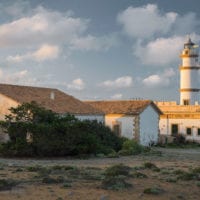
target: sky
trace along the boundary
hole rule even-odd
[[[58,0],[0,0],[0,83],[55,88],[82,100],[123,99],[151,99],[157,101],[179,101],[179,67],[181,63],[179,55],[189,35],[194,43],[200,44],[200,0],[175,0],[171,1],[161,0]]]

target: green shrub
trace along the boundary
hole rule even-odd
[[[0,191],[7,190],[13,189],[11,188],[17,185],[16,181],[15,181],[8,179],[0,179]]]
[[[145,174],[140,172],[135,172],[131,174],[131,177],[136,178],[147,178],[149,177]]]
[[[148,188],[144,189],[143,193],[144,192],[146,194],[151,194],[156,195],[161,194],[165,191],[159,187],[151,187],[153,188]]]
[[[38,165],[34,166],[27,166],[26,169],[27,171],[32,172],[39,172],[37,171],[41,170],[42,167]]]
[[[122,176],[114,176],[109,177],[106,177],[102,182],[102,187],[103,189],[114,190],[119,190],[126,189],[132,187],[132,185],[131,184],[126,182],[124,177]]]
[[[127,140],[123,142],[122,149],[123,150],[119,151],[119,154],[122,155],[134,155],[139,154],[143,152],[144,152],[144,147],[134,140],[131,140],[127,139]]]
[[[186,172],[178,176],[178,179],[186,181],[189,180],[198,180],[199,179],[199,175],[195,173],[191,172]]]
[[[126,182],[126,179],[129,175],[131,168],[122,164],[118,164],[107,168],[105,171],[105,176],[102,182],[102,188],[104,189],[119,190],[128,188],[132,186],[130,183]]]
[[[196,186],[200,187],[200,182],[198,182],[197,181]]]
[[[105,171],[105,175],[106,177],[111,176],[120,176],[118,175],[128,176],[130,172],[131,168],[122,164],[116,164],[118,165],[114,165],[110,167],[108,167]]]
[[[54,178],[47,176],[48,177],[44,177],[42,180],[42,183],[51,184],[64,183],[65,181],[65,179],[64,178],[60,176],[56,178]]]
[[[1,146],[0,151],[3,155],[13,156],[69,156],[97,154],[102,153],[107,155],[115,151],[117,152],[121,149],[124,139],[118,137],[107,127],[102,123],[95,121],[88,121],[90,120],[81,121],[77,119],[72,115],[60,116],[53,112],[41,107],[34,102],[21,104],[16,108],[10,108],[11,114],[6,117],[6,122],[0,124],[10,136],[11,141]],[[31,133],[31,141],[27,142],[26,137],[27,133]]]
[[[160,171],[160,169],[153,163],[149,162],[145,162],[144,164],[144,168],[148,169],[152,169],[154,171]]]

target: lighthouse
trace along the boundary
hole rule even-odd
[[[199,88],[198,81],[198,72],[200,69],[200,67],[198,61],[198,50],[197,45],[194,44],[189,37],[187,42],[184,45],[184,47],[180,56],[182,59],[182,63],[179,69],[180,69],[180,105],[194,105],[198,103],[198,95],[200,87]]]

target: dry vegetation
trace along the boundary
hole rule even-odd
[[[199,199],[200,193],[200,148],[196,149],[158,149],[145,155],[141,155],[115,158],[93,158],[85,160],[71,159],[32,160],[24,159],[17,160],[11,159],[0,159],[0,199],[5,200],[12,199],[35,199],[62,200],[66,199],[75,200],[110,200],[155,199],[177,200],[180,199]]]

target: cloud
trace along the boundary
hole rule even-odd
[[[123,27],[124,32],[129,36],[135,38],[150,38],[156,34],[165,34],[169,32],[172,26],[175,22],[177,18],[177,13],[173,12],[161,13],[161,12],[155,4],[147,4],[146,6],[140,7],[130,7],[118,14],[117,20]]]
[[[43,60],[49,59],[53,59],[57,58],[59,53],[59,49],[58,47],[54,45],[55,46],[51,45],[43,45],[42,47],[32,54],[35,59],[40,61]]]
[[[0,47],[5,47],[18,48],[20,51],[20,48],[34,47],[44,44],[50,44],[60,46],[62,45],[72,50],[87,50],[85,51],[94,50],[107,50],[116,43],[116,36],[112,35],[97,37],[86,33],[89,27],[90,20],[82,18],[74,17],[72,12],[61,13],[56,11],[48,10],[42,7],[38,7],[30,14],[1,25],[0,26]]]
[[[110,80],[104,81],[104,82],[99,85],[106,88],[124,88],[131,87],[133,83],[132,77],[128,76],[122,76],[124,77],[120,77],[114,80]]]
[[[186,36],[172,36],[174,37],[166,38],[157,38],[156,40],[148,42],[149,43],[143,44],[140,40],[133,48],[133,55],[140,59],[141,62],[146,65],[165,66],[173,63],[177,63],[179,59],[180,61],[179,54],[180,54],[182,49],[183,49],[183,45],[186,41],[187,40]],[[197,44],[200,40],[200,35],[192,34],[191,33],[191,37]]]
[[[67,85],[68,89],[77,90],[83,90],[85,88],[85,84],[83,80],[79,78],[78,78],[74,80],[69,84]]]
[[[144,79],[143,80],[142,82],[145,86],[150,87],[165,87],[169,86],[171,82],[171,77],[172,79],[175,75],[175,73],[173,69],[172,68],[168,68],[170,69],[165,70],[163,74],[155,74],[151,75]]]
[[[1,83],[12,84],[16,84],[14,85],[18,84],[33,85],[37,85],[37,81],[38,82],[36,78],[31,77],[28,71],[27,70],[23,70],[15,72],[9,72],[5,70],[1,69],[0,70],[0,81]]]
[[[69,41],[75,37],[82,33],[87,29],[89,21],[85,19],[77,18],[63,14],[58,12],[52,11],[47,10],[42,7],[38,7],[40,8],[35,9],[35,13],[30,16],[25,16],[6,24],[0,25],[0,44],[5,47],[10,46],[10,47],[15,46],[24,46],[37,44],[44,43],[48,43],[49,41],[54,42],[58,42]]]
[[[122,99],[122,96],[124,96],[120,93],[116,94],[115,94],[111,96],[111,99]]]
[[[200,27],[200,23],[198,19],[196,14],[192,12],[186,13],[181,15],[175,12],[165,12],[159,8],[156,4],[149,4],[139,7],[129,7],[117,15],[117,19],[118,23],[122,25],[123,30],[130,38],[134,39],[133,50],[133,55],[138,58],[142,63],[146,65],[165,66],[173,63],[178,62],[178,57],[185,41],[186,41],[186,35],[191,35],[191,37],[195,42],[195,38],[199,42],[199,35],[195,34],[195,31]]]
[[[161,66],[172,63],[173,62],[178,60],[179,59],[179,55],[186,39],[185,37],[175,36],[176,37],[168,38],[159,38],[153,41],[148,42],[147,44],[143,44],[142,42],[138,42],[133,48],[133,54],[138,58],[139,58],[142,63],[148,65],[157,65]]]
[[[40,61],[51,60],[57,58],[59,54],[59,47],[52,45],[44,44],[37,50],[31,53],[30,52],[25,54],[26,55],[22,55],[8,56],[6,60],[12,62],[21,62],[25,60],[34,60],[40,62]]]

